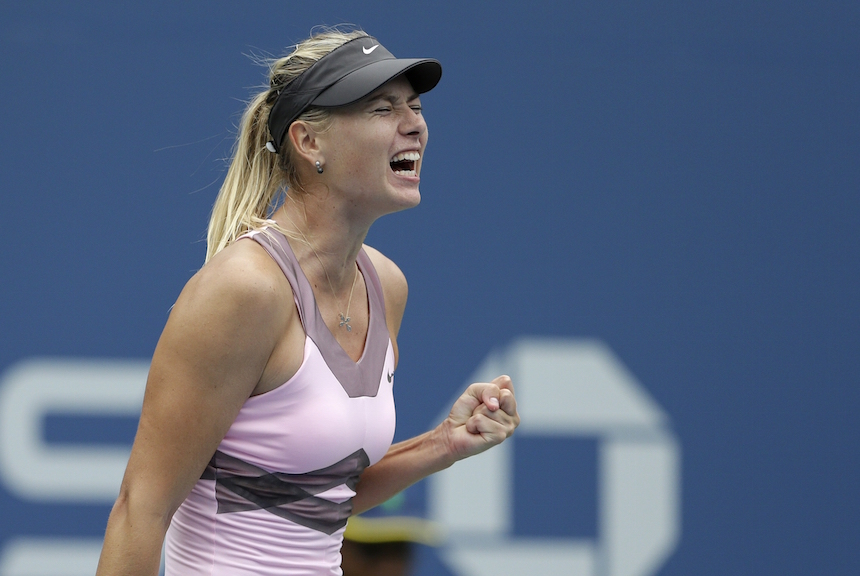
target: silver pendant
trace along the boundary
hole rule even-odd
[[[340,315],[339,313],[340,319],[339,327],[346,327],[347,332],[351,332],[351,325],[348,323],[351,321],[351,317],[346,317],[341,313]]]

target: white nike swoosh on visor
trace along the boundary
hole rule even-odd
[[[369,48],[363,47],[362,48],[364,54],[368,55],[372,53],[379,45],[375,45]]]

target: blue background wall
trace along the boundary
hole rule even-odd
[[[860,4],[853,2],[475,2],[369,2],[4,3],[0,9],[0,156],[3,178],[0,268],[0,371],[29,356],[148,358],[179,290],[203,261],[205,227],[244,98],[265,78],[246,53],[279,54],[317,24],[358,23],[399,56],[434,56],[444,63],[443,82],[423,100],[431,136],[422,176],[422,206],[377,222],[368,241],[398,262],[410,280],[410,301],[401,335],[398,439],[423,431],[489,350],[524,334],[597,337],[608,343],[669,415],[683,449],[682,537],[661,575],[859,573],[860,464],[858,460],[860,225]],[[0,542],[19,534],[99,535],[108,507],[40,506],[18,500],[0,487]]]

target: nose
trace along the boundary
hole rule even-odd
[[[414,110],[407,105],[403,114],[403,120],[401,123],[401,130],[404,135],[411,136],[418,136],[419,138],[425,134],[427,130],[427,126],[422,113]]]

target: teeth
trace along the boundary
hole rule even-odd
[[[413,176],[411,177],[417,176],[417,174],[415,170],[395,170],[394,173],[398,175],[409,176]]]
[[[410,161],[416,161],[420,159],[420,154],[414,151],[412,152],[408,152],[400,153],[394,156],[389,162],[398,162],[407,160]]]

